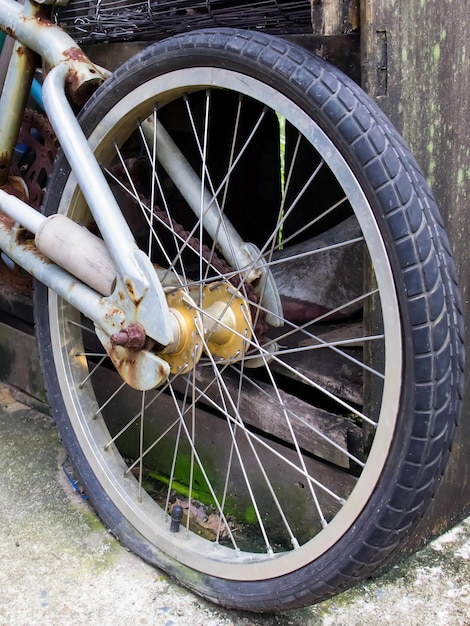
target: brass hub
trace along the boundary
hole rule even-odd
[[[248,348],[252,335],[252,324],[249,306],[245,299],[236,293],[232,284],[223,281],[204,288],[202,292],[202,303],[198,306],[197,301],[201,299],[201,295],[198,290],[192,291],[190,296],[183,288],[167,293],[167,302],[172,319],[175,340],[158,354],[170,365],[171,374],[186,373],[196,366],[204,349],[217,359],[230,360],[241,359]]]
[[[214,357],[226,360],[232,360],[242,358],[247,349],[252,337],[252,324],[250,310],[246,300],[236,293],[233,285],[227,282],[221,282],[205,288],[202,295],[202,317],[205,341],[207,349]]]
[[[202,339],[203,331],[201,316],[195,303],[185,290],[181,289],[167,293],[167,302],[172,319],[175,338],[174,342],[166,347],[159,355],[169,363],[171,373],[185,373],[193,369],[201,357],[203,349],[203,343]]]

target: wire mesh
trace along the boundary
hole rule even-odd
[[[310,0],[255,0],[250,2],[235,0],[71,0],[70,4],[56,12],[56,20],[78,43],[111,42],[142,40],[158,40],[167,36],[204,27],[221,27],[228,26],[240,28],[257,29],[280,34],[312,32]]]

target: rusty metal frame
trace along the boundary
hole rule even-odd
[[[175,331],[163,288],[150,260],[137,246],[115,198],[79,124],[72,103],[81,106],[110,73],[91,62],[70,36],[48,18],[50,7],[28,0],[23,5],[13,0],[0,0],[0,29],[16,39],[0,99],[0,211],[0,248],[17,263],[90,318],[108,337],[130,324],[139,324],[145,334],[163,346],[173,344]],[[22,226],[35,234],[44,228],[44,218],[27,204],[27,193],[17,193],[23,179],[10,175],[9,168],[39,55],[48,69],[42,93],[45,110],[89,208],[95,220],[115,268],[115,287],[112,293],[98,293],[93,281],[76,282],[84,278],[59,258],[38,247],[28,247],[19,235]],[[158,157],[198,218],[204,217],[205,228],[216,237],[226,259],[241,272],[245,269],[247,283],[263,275],[259,251],[245,244],[218,206],[215,195],[208,190],[201,195],[202,182],[192,169],[162,126],[158,123],[156,128],[148,129],[158,134]],[[263,301],[268,311],[278,311],[280,304],[269,281],[263,280]],[[150,369],[162,369],[153,354],[146,357],[142,350],[142,372],[146,367],[145,359],[151,357]],[[66,232],[64,245],[74,234],[71,226]],[[81,256],[75,260],[76,265],[84,262]]]
[[[111,294],[107,299],[107,304],[127,313],[126,317],[141,324],[148,335],[164,346],[171,342],[173,334],[164,292],[149,260],[138,248],[122,215],[120,209],[84,136],[69,100],[76,104],[82,104],[96,87],[107,78],[108,72],[93,64],[71,38],[62,29],[47,18],[43,7],[27,0],[24,6],[12,0],[0,0],[0,29],[17,40],[11,58],[0,102],[0,183],[2,171],[4,184],[9,175],[9,166],[36,64],[36,53],[51,68],[44,82],[43,95],[46,112],[79,183],[92,213],[99,227],[119,274],[120,296]],[[88,294],[87,298],[72,299],[71,293],[75,288],[76,278],[45,260],[39,253],[26,255],[10,224],[3,220],[0,226],[5,231],[0,239],[2,249],[20,265],[70,302],[107,331],[109,317],[103,310],[103,298],[95,292]],[[29,205],[3,191],[0,195],[0,207],[6,215],[35,233],[40,222]],[[81,303],[87,301],[86,310]],[[110,329],[117,330],[112,322]],[[124,291],[125,303],[121,300]]]

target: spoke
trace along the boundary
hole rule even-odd
[[[307,470],[304,457],[302,453],[296,436],[292,427],[292,424],[276,383],[268,364],[267,359],[264,358],[265,364],[265,369],[270,381],[279,405],[282,409],[283,415],[293,444],[302,469],[307,473]],[[322,526],[326,526],[326,521],[315,491],[313,486],[309,481],[310,492],[319,516]]]
[[[168,274],[180,259],[183,250],[188,244],[189,238],[186,240],[176,233],[171,226],[171,219],[169,226],[161,217],[156,214],[142,202],[134,196],[131,190],[126,187],[121,180],[114,175],[109,169],[105,169],[106,173],[135,201],[137,202],[144,213],[143,213],[152,235],[154,239],[158,244],[160,250],[164,256],[168,265]],[[154,229],[152,222],[152,218],[158,222],[179,241],[184,244],[176,258],[172,261]],[[182,287],[184,286],[181,278],[177,272],[171,275],[176,276]]]
[[[378,290],[374,289],[354,299],[350,300],[346,303],[339,306],[310,320],[299,326],[293,324],[288,322],[292,326],[292,330],[285,333],[277,337],[273,341],[277,342],[286,339],[293,334],[305,329],[311,325],[317,324],[331,316],[341,312],[346,308],[359,303],[367,299],[368,298],[378,294]],[[265,344],[265,346],[271,344]]]
[[[228,166],[228,170],[231,171],[234,160],[235,150],[238,135],[243,97],[239,94],[236,114],[233,132]],[[229,188],[230,178],[227,178],[224,186],[222,190],[222,199],[220,203],[220,210],[223,215],[224,212]],[[221,224],[220,220],[216,232],[214,236],[214,240],[212,245],[210,258],[212,259],[216,249],[217,237]],[[210,266],[208,263],[205,274],[203,279],[207,279]],[[211,193],[215,193],[213,189]]]
[[[121,383],[113,393],[109,396],[107,400],[97,408],[93,415],[93,417],[95,420],[98,416],[119,393],[122,389],[123,389],[128,385],[124,382]]]
[[[154,215],[153,211],[148,207],[146,205],[139,196],[136,196],[134,192],[130,189],[110,170],[106,168],[105,170],[106,174],[116,182],[130,197],[139,207],[146,222],[149,227],[151,235],[155,241],[159,243],[160,250],[165,256],[168,263],[170,263],[170,260],[165,249],[159,240],[152,223],[152,218],[158,217]],[[160,219],[160,223],[166,227],[170,232],[171,230],[165,222]]]
[[[221,504],[221,509],[225,511],[225,504],[227,495],[234,456],[237,452],[236,437],[236,424],[233,429],[228,425],[231,435],[231,442],[229,456],[227,463],[227,468],[224,486],[222,491]],[[220,383],[220,376],[215,375],[215,379],[223,406],[223,410],[226,411],[225,398]],[[222,526],[222,520],[220,516],[217,531],[216,543],[219,543]],[[193,389],[198,391],[193,379]],[[213,380],[206,388],[206,391],[214,382]],[[239,402],[240,398],[238,394],[237,401]],[[197,399],[196,401],[200,398],[200,394]]]
[[[170,386],[170,392],[172,396],[174,404],[180,416],[179,422],[185,433],[186,437],[194,455],[196,461],[206,482],[217,509],[219,513],[222,517],[225,524],[234,548],[237,549],[237,544],[223,510],[221,509],[220,504],[202,463],[196,450],[185,422],[177,399],[173,390]]]
[[[308,428],[313,433],[314,433],[320,437],[333,447],[338,450],[352,461],[362,467],[366,464],[352,454],[346,449],[338,444],[319,429],[314,426],[304,418],[287,406],[286,409],[291,417]],[[257,392],[266,396],[266,400],[268,401],[272,398],[269,393],[259,385],[257,384],[255,380],[249,377],[237,369],[235,365],[230,366],[238,373],[240,373],[240,377],[249,385],[256,389]]]
[[[275,229],[262,248],[259,255],[264,254],[270,247],[274,250],[279,248],[278,236],[279,230],[283,228],[287,220],[307,190],[320,172],[324,164],[323,159],[312,172],[302,188],[297,195],[292,201],[288,209],[284,207],[284,197],[279,212],[279,219]],[[339,203],[337,203],[312,220],[310,224],[301,228],[293,235],[283,240],[282,247],[295,236],[333,211],[338,206],[344,202],[347,198],[343,198]],[[254,268],[259,260],[259,258],[249,266],[249,270]],[[244,268],[245,273],[248,270]]]
[[[104,361],[108,358],[108,354],[106,354],[102,356],[102,357],[94,367],[82,381],[78,383],[78,388],[82,389],[85,384],[93,375],[98,369]]]
[[[215,199],[219,194],[225,187],[229,178],[247,149],[265,117],[268,110],[267,107],[264,107],[252,129],[248,135],[245,141],[239,150],[237,155],[228,169],[225,175],[219,185],[214,194],[213,203]]]
[[[193,490],[194,472],[195,456],[194,451],[196,447],[196,404],[194,401],[195,379],[196,370],[193,367],[192,374],[192,391],[191,414],[191,439],[192,445],[191,445],[190,468],[189,488],[188,499],[189,507],[191,507]],[[189,527],[190,515],[188,511],[187,522],[187,530],[189,533]],[[194,357],[196,358],[198,347],[196,344],[194,350]]]
[[[207,169],[208,131],[208,120],[210,105],[210,94],[209,90],[206,90],[204,123],[203,146],[201,153],[202,167],[201,181],[200,198],[200,213],[202,217],[203,215],[205,190],[206,186],[205,182],[207,178],[211,189],[213,187],[212,182]],[[203,254],[202,248],[204,235],[203,218],[199,219],[199,276],[203,276]],[[203,302],[203,288],[201,283],[199,290],[199,302]],[[218,210],[218,207],[215,196],[213,196],[214,204]],[[201,151],[197,133],[194,134],[198,144]]]
[[[228,459],[224,487],[223,487],[221,503],[222,507],[225,508],[225,503],[229,487],[229,481],[232,469],[232,466],[234,458],[235,447],[234,443],[236,435],[237,426],[235,425]],[[242,378],[240,375],[236,401],[236,409],[239,413],[242,389]],[[221,397],[223,397],[222,391],[220,387],[219,377],[217,375],[217,383]],[[221,525],[219,524],[217,534],[217,543],[220,539]],[[241,366],[243,369],[243,359],[242,357]]]
[[[165,511],[166,515],[169,511],[170,500],[174,478],[175,469],[178,456],[178,451],[181,439],[181,432],[182,430],[181,421],[179,418],[175,421],[178,425],[177,433],[172,462],[169,479],[166,501],[165,506]],[[163,433],[162,437],[166,434],[167,433]]]
[[[376,335],[357,338],[326,342],[315,334],[305,332],[309,339],[316,342],[315,344],[295,347],[287,347],[282,349],[268,352],[271,356],[288,355],[305,352],[309,352],[320,349],[328,348],[345,358],[352,363],[369,372],[384,381],[386,375],[382,373],[351,355],[343,351],[338,349],[338,346],[345,346],[357,344],[358,341],[364,342],[380,340],[384,340],[384,335]],[[254,359],[258,358],[258,354],[248,354],[246,359]]]
[[[151,185],[151,190],[150,205],[152,212],[156,204],[155,187],[157,179],[156,164],[157,144],[156,146],[157,135],[154,131],[153,136],[153,141],[151,159],[149,159],[151,163],[152,168]],[[149,258],[152,258],[152,253],[153,239],[152,234],[153,233],[149,232],[148,253]],[[153,114],[154,124],[154,128],[156,128],[157,112],[156,107],[154,107]],[[142,126],[139,121],[139,132],[141,133],[141,137],[143,137],[143,131]],[[144,144],[147,147],[146,141]]]
[[[282,216],[278,225],[276,229],[276,235],[279,228],[284,226],[284,224],[287,219],[291,214],[300,200],[303,196],[305,192],[320,172],[324,164],[323,159],[319,164],[314,170],[302,188],[294,199],[290,204],[289,208],[285,209],[284,203],[285,199],[283,198],[282,212]],[[277,237],[272,236],[272,238],[266,243],[265,248],[273,242],[277,242]],[[282,242],[285,244],[287,240]]]
[[[208,116],[211,91],[206,89],[206,98],[205,117],[203,139],[203,145],[201,143],[188,97],[184,97],[187,112],[201,160],[202,165],[201,198],[201,209],[203,208],[203,203],[205,188],[205,179],[207,178],[212,199],[206,209],[207,213],[212,206],[217,212],[219,216],[218,224],[215,232],[213,236],[214,242],[211,251],[210,259],[214,253],[217,242],[217,235],[222,227],[228,241],[232,258],[236,258],[232,241],[228,235],[223,217],[224,206],[228,189],[230,175],[236,164],[234,160],[235,143],[241,109],[242,98],[239,97],[235,129],[232,141],[231,155],[227,174],[216,191],[215,189],[207,165]],[[200,239],[201,243],[203,239],[203,223],[204,215],[202,209],[201,211],[200,228]],[[223,193],[223,200],[222,205],[218,203],[217,199],[221,192]],[[257,129],[264,115],[264,113],[255,127]],[[251,140],[251,136],[246,143],[247,148]],[[206,275],[210,267],[210,263],[206,269]],[[201,271],[200,276],[204,276]]]
[[[125,475],[129,474],[139,463],[141,463],[148,453],[158,445],[179,423],[179,419],[176,419],[171,425],[167,427],[165,431],[149,446],[142,452],[126,470]],[[140,411],[138,415],[139,417],[143,414]]]
[[[232,167],[234,162],[236,144],[238,137],[243,97],[240,93],[238,97],[237,109],[232,137],[231,147],[230,152],[228,164],[228,171],[233,171]],[[220,204],[223,213],[225,207],[229,186],[230,179],[227,178],[222,190],[222,200]]]
[[[104,448],[107,449],[114,443],[138,420],[141,415],[141,410],[129,420],[122,428],[119,432],[115,435],[105,444]],[[166,383],[162,386],[151,400],[146,404],[145,409],[147,409],[156,402],[161,395],[169,388],[177,375],[173,377],[168,379]]]
[[[253,441],[259,444],[272,454],[284,462],[289,467],[306,480],[311,482],[325,493],[339,503],[344,504],[344,499],[333,492],[327,487],[321,483],[312,476],[279,452],[255,433],[249,430],[246,426],[243,421],[236,418],[228,413],[224,414],[229,423],[238,424],[238,428],[243,431],[245,435]],[[220,410],[220,407],[211,397],[204,393],[202,393],[202,398],[208,403],[216,409]]]
[[[155,195],[155,184],[157,185],[159,193],[163,203],[163,208],[170,224],[172,223],[170,211],[168,203],[160,177],[158,173],[156,164],[157,146],[157,134],[154,129],[152,137],[152,151],[150,151],[146,135],[140,121],[138,127],[142,143],[146,151],[148,160],[152,163],[152,198],[150,204],[152,216],[153,216],[154,208],[156,204]],[[183,284],[187,283],[185,265],[181,262],[178,269],[183,278]],[[176,249],[178,249],[178,240],[175,232],[173,228],[166,228],[171,234]],[[155,106],[153,113],[153,128],[156,129],[157,125],[157,110]],[[149,241],[157,239],[153,229],[149,234]],[[153,226],[152,217],[151,216],[150,222]],[[151,245],[149,242],[149,249]]]
[[[265,255],[270,245],[269,254],[262,260],[267,263],[271,259],[276,247],[282,248],[284,244],[283,235],[285,216],[286,218],[285,203],[290,186],[293,171],[293,167],[296,162],[300,143],[301,135],[298,134],[297,139],[287,177],[285,175],[285,154],[282,155],[282,167],[285,179],[282,190],[281,206],[279,210],[275,233],[266,243],[264,250]],[[264,283],[262,291],[259,295],[259,302],[263,301],[265,290],[268,283]],[[256,327],[261,310],[258,309],[252,326]],[[284,130],[284,151],[285,149],[285,120],[283,120]],[[260,259],[263,254],[260,250]],[[255,261],[258,263],[259,259]]]
[[[371,335],[331,341],[325,341],[316,335],[308,333],[309,341],[308,345],[293,347],[287,347],[274,351],[268,353],[272,356],[287,355],[308,352],[320,349],[329,348],[334,348],[340,346],[355,346],[359,343],[370,342],[384,339],[384,335]],[[350,356],[350,360],[358,365],[362,368],[366,369],[380,378],[385,377],[381,373],[368,367],[364,363]],[[250,353],[244,358],[249,359],[257,358],[257,355]],[[342,356],[347,354],[340,351],[338,351]]]
[[[283,241],[284,247],[290,241],[294,239],[320,221],[326,217],[331,213],[342,205],[349,201],[346,195],[339,200],[309,222],[302,227],[297,230]]]
[[[371,425],[377,427],[377,423],[363,413],[338,397],[317,383],[283,361],[274,355],[273,360],[275,360],[287,370],[291,372],[298,378],[302,380],[307,384],[313,387],[347,410],[347,411]],[[266,351],[265,355],[269,357],[270,353]]]
[[[294,166],[296,163],[301,140],[301,135],[299,132],[297,135],[297,139],[295,144],[291,161],[287,175],[285,178],[285,182],[283,191],[281,207],[280,214],[280,219],[285,213],[285,204],[288,192],[289,192],[293,173],[294,171]],[[285,157],[284,159],[284,167],[285,165]],[[284,241],[281,242],[284,243]]]
[[[115,151],[123,169],[125,173],[129,184],[132,190],[132,196],[137,203],[144,217],[148,220],[146,212],[146,208],[136,188],[133,180],[119,146],[114,142]]]
[[[232,426],[231,421],[227,419],[227,424],[230,430],[232,440],[250,497],[266,547],[267,553],[271,555],[272,549],[269,540],[253,490],[243,460],[239,447],[236,443],[236,424],[242,423],[237,407],[223,379],[218,375],[218,371],[215,363],[208,352],[213,364],[213,371],[216,376],[218,385],[221,392],[221,398],[226,397],[235,413],[235,426]],[[290,535],[292,543],[295,545],[296,541],[281,507],[274,490],[263,465],[253,445],[251,439],[247,438],[247,441],[253,453],[271,495]],[[227,418],[229,415],[224,401],[224,412]],[[236,402],[239,403],[239,396]],[[246,433],[245,428],[242,433]]]
[[[77,322],[70,318],[66,318],[66,323],[70,325],[78,328],[87,332],[92,335],[96,335],[94,329],[89,326],[85,325],[82,323]],[[102,354],[98,355],[102,357]]]
[[[276,265],[288,263],[302,258],[306,258],[317,254],[326,252],[341,248],[350,245],[361,242],[363,242],[363,236],[352,238],[345,241],[320,248],[306,251],[306,252],[295,254],[287,258],[284,258],[267,261],[268,267],[272,267]]]
[[[363,341],[384,340],[384,335],[365,336],[348,340],[341,340],[328,342],[315,335],[307,330],[308,327],[318,323],[352,305],[360,302],[376,294],[378,290],[373,290],[354,299],[344,304],[298,326],[281,317],[285,324],[292,326],[290,330],[263,344],[263,349],[266,350],[271,346],[279,345],[283,341],[296,334],[301,331],[310,339],[318,343],[318,345],[311,345],[303,347],[293,348],[283,348],[278,350],[268,351],[271,355],[287,354],[297,351],[306,351],[315,349],[328,347],[349,361],[368,371],[379,378],[384,379],[385,375],[362,361],[358,360],[352,355],[339,349],[338,345],[347,345],[359,341]],[[258,354],[255,349],[255,353],[247,353],[246,358],[251,360],[259,358]],[[253,306],[266,313],[270,312],[259,304],[249,303]]]

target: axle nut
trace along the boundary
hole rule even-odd
[[[146,339],[146,334],[142,327],[139,324],[133,323],[126,328],[121,330],[117,333],[111,335],[110,340],[113,345],[123,347],[133,351],[140,351],[144,347]]]

